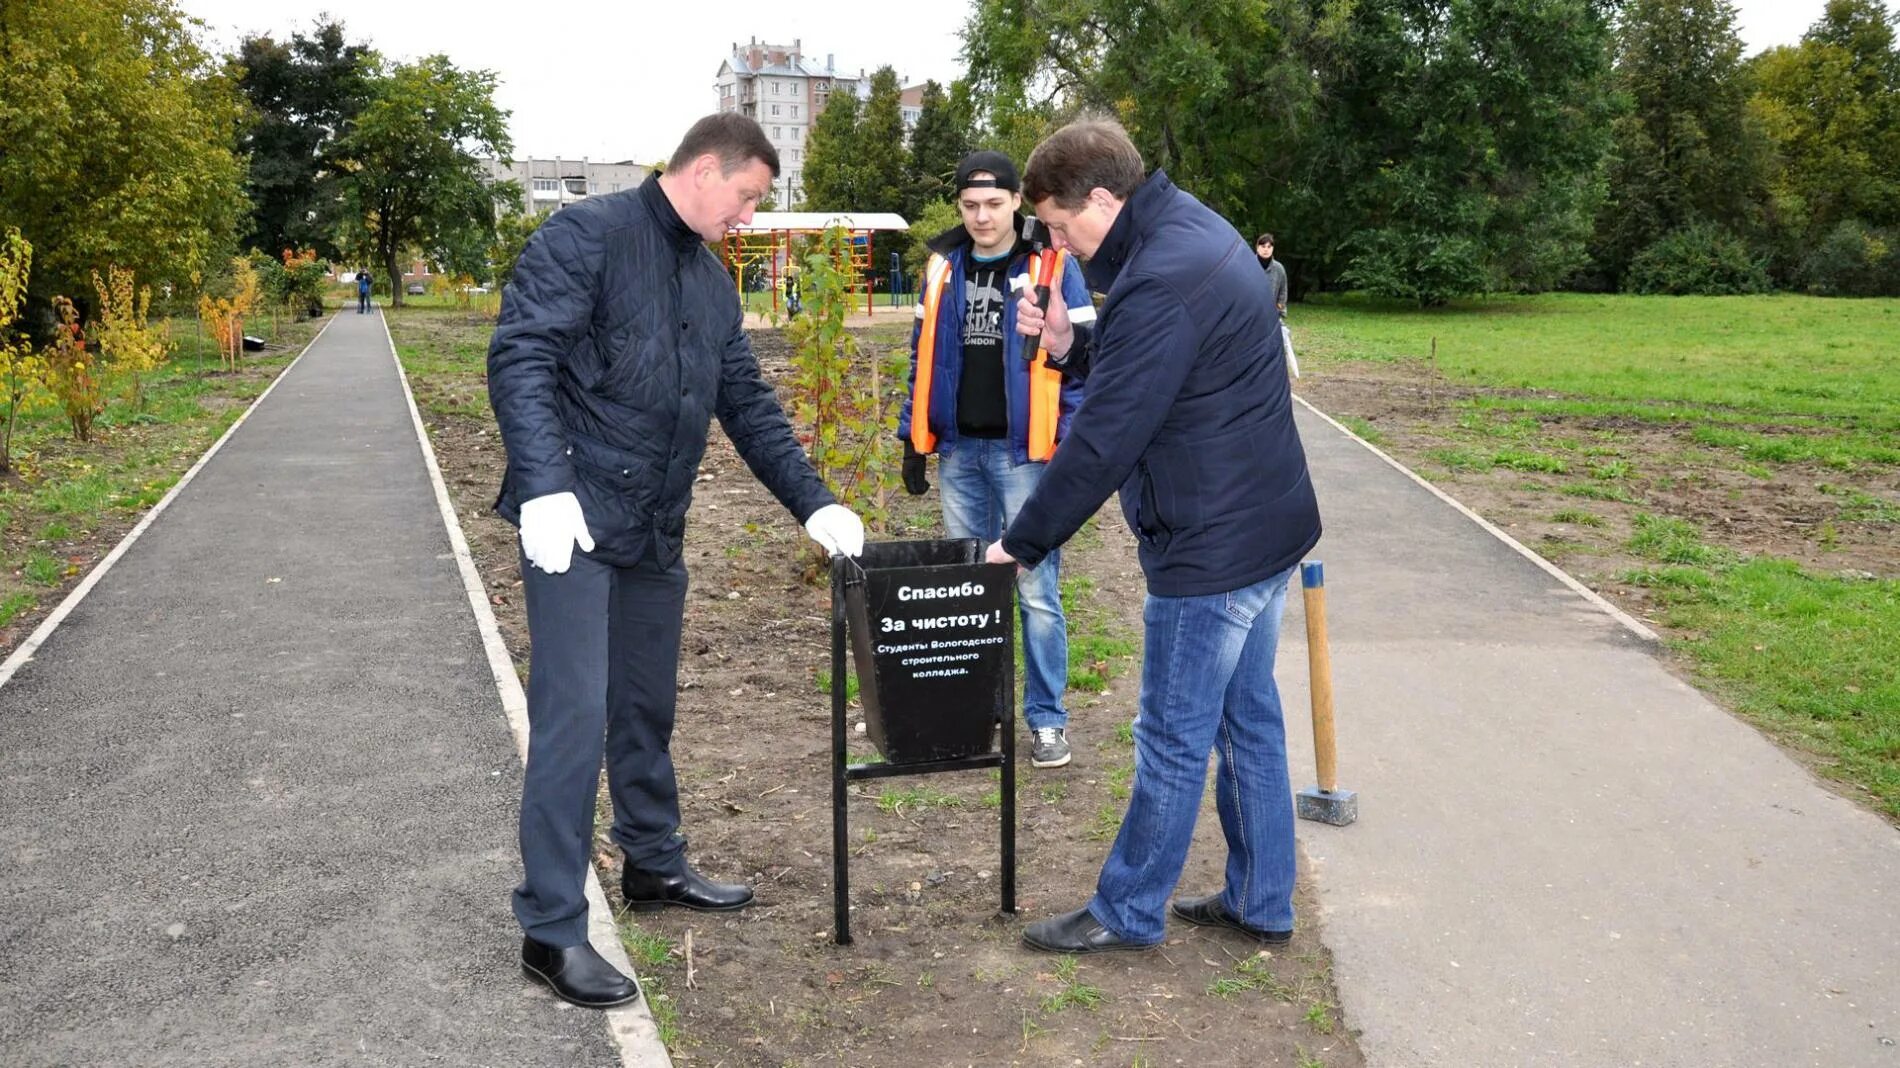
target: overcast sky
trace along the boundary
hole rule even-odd
[[[844,71],[892,65],[908,85],[933,78],[945,84],[961,72],[959,32],[969,6],[957,3],[798,3],[739,0],[698,4],[623,0],[543,0],[445,5],[368,0],[320,0],[302,11],[325,10],[343,21],[350,41],[366,40],[386,56],[408,60],[440,51],[461,68],[494,70],[500,77],[498,103],[509,112],[517,158],[555,156],[648,162],[667,156],[692,120],[715,109],[714,77],[733,44],[755,37],[778,45],[801,39],[805,54],[822,62],[829,52]],[[241,36],[260,31],[281,38],[312,25],[311,16],[272,13],[254,0],[178,0],[183,10],[207,23],[212,46],[229,51]],[[1795,41],[1820,14],[1825,0],[1738,0],[1740,32],[1749,52]]]

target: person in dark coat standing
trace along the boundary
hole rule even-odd
[[[1281,317],[1286,315],[1288,284],[1285,266],[1275,258],[1275,238],[1271,232],[1263,232],[1256,239],[1255,254],[1268,278],[1271,297]]]
[[[359,271],[356,277],[357,292],[359,301],[358,314],[368,313],[371,309],[372,279],[368,271]]]
[[[530,736],[519,822],[524,877],[512,900],[523,933],[523,969],[567,1002],[602,1008],[637,999],[639,988],[588,945],[584,886],[603,754],[613,809],[612,838],[625,855],[622,894],[632,909],[736,910],[752,901],[751,888],[704,878],[687,863],[670,745],[687,574],[681,548],[693,486],[714,416],[753,472],[825,550],[856,556],[863,550],[859,517],[839,505],[810,465],[750,348],[733,282],[708,247],[751,216],[779,170],[778,155],[755,122],[732,112],[702,119],[689,130],[661,177],[626,191],[586,199],[551,215],[528,241],[506,293],[488,356],[489,390],[508,460],[496,510],[520,529],[521,569],[533,653],[527,694]]]
[[[1281,706],[1272,671],[1289,573],[1320,538],[1320,514],[1292,411],[1275,305],[1263,274],[1234,228],[1158,171],[1144,178],[1141,157],[1119,124],[1091,119],[1064,126],[1035,149],[1025,169],[1025,192],[1058,244],[1084,256],[1089,287],[1107,297],[1082,343],[1059,294],[1043,316],[1029,300],[1019,302],[1017,330],[1041,333],[1047,351],[1086,379],[1086,392],[1061,448],[987,560],[1033,566],[1076,532],[1117,486],[1147,583],[1134,786],[1120,830],[1086,907],[1026,926],[1022,939],[1031,947],[1060,954],[1149,948],[1163,941],[1169,900],[1185,863],[1212,751],[1217,759],[1216,803],[1228,848],[1225,887],[1218,893],[1173,901],[1172,913],[1187,922],[1231,928],[1269,945],[1287,942],[1293,926],[1294,816]]]

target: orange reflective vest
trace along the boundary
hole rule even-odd
[[[919,454],[935,452],[938,438],[931,430],[929,417],[937,346],[937,332],[942,299],[951,275],[949,259],[933,253],[926,269],[922,309],[922,320],[917,341],[912,393],[910,442]],[[1046,351],[1039,342],[1035,358],[1028,369],[1026,448],[1029,461],[1045,462],[1052,457],[1057,444],[1063,375],[1048,365]],[[1069,259],[1066,252],[1057,252],[1050,279],[1039,279],[1039,259],[1031,255],[1025,262],[1028,286],[1046,284],[1058,288]]]

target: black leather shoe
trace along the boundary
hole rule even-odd
[[[1247,926],[1225,908],[1221,901],[1221,894],[1217,893],[1205,897],[1178,899],[1169,908],[1175,916],[1197,925],[1225,927],[1240,932],[1261,943],[1269,945],[1284,945],[1290,941],[1293,931],[1273,931]]]
[[[524,936],[522,951],[522,968],[527,976],[548,986],[556,996],[572,1004],[587,1008],[608,1008],[632,1002],[641,995],[635,980],[621,973],[587,943],[569,947],[554,947]]]
[[[1070,954],[1151,949],[1160,943],[1132,943],[1103,926],[1085,907],[1072,912],[1025,926],[1022,938],[1025,945],[1041,951]]]
[[[689,866],[683,866],[679,872],[667,874],[647,872],[631,868],[624,869],[622,884],[623,899],[630,909],[643,912],[658,911],[671,905],[700,911],[727,911],[739,909],[751,903],[754,896],[752,889],[744,884],[717,883],[702,877]]]

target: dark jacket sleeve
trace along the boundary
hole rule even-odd
[[[575,477],[555,402],[560,367],[588,330],[594,309],[603,242],[579,224],[580,213],[551,215],[528,241],[504,296],[499,322],[491,340],[487,361],[489,394],[521,501],[574,489]]]
[[[765,381],[744,330],[742,314],[735,314],[722,362],[716,412],[720,424],[755,476],[802,523],[824,506],[838,502],[818,476],[797,441],[772,386]],[[740,312],[735,300],[734,312]]]
[[[1063,545],[1125,480],[1157,433],[1185,381],[1198,351],[1194,324],[1182,299],[1160,279],[1139,279],[1117,300],[1113,329],[1095,333],[1085,397],[1066,438],[1049,463],[1041,479],[1001,539],[1005,550],[1026,567],[1034,567],[1052,550]]]

